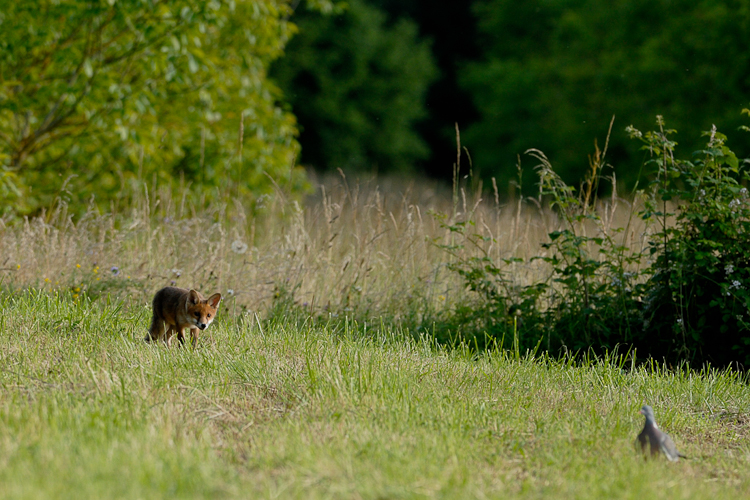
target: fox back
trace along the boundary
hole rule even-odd
[[[205,299],[199,292],[176,287],[165,287],[157,292],[153,300],[153,315],[150,329],[146,340],[154,340],[163,339],[171,346],[171,336],[176,333],[180,342],[184,342],[184,331],[187,327],[191,330],[193,346],[196,345],[199,332],[207,328],[216,315],[221,298],[220,294],[216,293]]]

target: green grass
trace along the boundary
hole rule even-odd
[[[7,498],[640,498],[735,498],[750,495],[750,449],[747,438],[750,390],[737,373],[623,366],[612,360],[573,363],[540,359],[513,359],[500,352],[475,358],[461,350],[445,351],[396,333],[362,336],[362,329],[264,324],[251,316],[233,318],[223,312],[194,350],[143,343],[150,312],[146,306],[77,302],[67,297],[28,292],[0,295],[0,496]],[[682,452],[694,458],[676,463],[643,460],[634,452],[633,441],[644,421],[637,411],[645,401],[653,406],[660,426],[671,434]]]

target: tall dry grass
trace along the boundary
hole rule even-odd
[[[224,294],[231,309],[263,312],[278,298],[290,299],[315,311],[345,312],[354,308],[376,314],[388,311],[397,317],[415,307],[444,308],[463,300],[468,293],[458,276],[446,268],[449,263],[475,256],[489,256],[495,263],[514,256],[525,261],[503,265],[518,287],[550,278],[547,265],[530,257],[545,255],[541,243],[564,222],[539,199],[500,200],[496,189],[488,194],[457,182],[452,189],[431,180],[387,178],[351,179],[341,175],[313,179],[314,192],[302,200],[288,194],[282,187],[254,201],[252,206],[227,196],[222,203],[206,203],[186,188],[178,198],[168,189],[147,189],[125,206],[103,213],[93,208],[77,219],[62,201],[40,216],[19,221],[0,220],[0,276],[3,286],[14,289],[29,287],[100,296],[107,293],[125,298],[132,304],[148,304],[154,291],[169,284]],[[597,204],[602,222],[579,228],[594,233],[625,226],[634,209],[629,202],[614,196]],[[643,246],[645,229],[632,224],[627,233],[617,235],[626,245]],[[471,223],[471,232],[481,237],[470,240],[453,229],[458,223]]]

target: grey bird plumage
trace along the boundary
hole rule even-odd
[[[655,421],[653,410],[649,405],[644,405],[640,411],[645,418],[645,424],[643,429],[637,437],[637,442],[640,446],[642,453],[647,454],[649,450],[646,448],[650,446],[650,455],[653,457],[661,453],[665,455],[668,460],[673,461],[678,461],[680,457],[687,458],[679,453],[672,439],[667,434],[660,430]]]

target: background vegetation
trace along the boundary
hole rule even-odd
[[[293,169],[297,149],[295,117],[278,106],[279,92],[266,76],[269,63],[280,56],[295,27],[288,21],[289,5],[282,1],[211,1],[175,0],[147,2],[55,2],[44,0],[20,2],[0,1],[0,25],[4,34],[0,42],[0,194],[4,210],[35,211],[48,206],[62,192],[77,205],[93,195],[104,204],[137,190],[136,178],[177,184],[176,180],[199,183],[209,193],[213,187],[225,190],[230,186],[259,194],[270,186],[266,175],[301,183],[301,174]],[[330,2],[309,2],[319,8],[333,8]]]
[[[474,173],[497,178],[503,197],[509,192],[508,182],[515,179],[517,158],[530,148],[543,150],[567,183],[576,185],[588,169],[586,159],[595,138],[602,144],[612,115],[617,116],[610,140],[609,158],[618,168],[618,179],[631,188],[637,179],[644,156],[623,130],[629,123],[646,130],[657,114],[663,115],[681,135],[675,139],[685,147],[687,154],[702,147],[700,133],[715,125],[727,135],[742,158],[750,153],[739,139],[740,111],[748,105],[747,68],[749,11],[744,2],[732,0],[710,2],[621,0],[604,5],[593,1],[535,0],[521,3],[504,0],[475,0],[470,2],[369,0],[370,9],[379,8],[388,15],[382,29],[389,32],[406,18],[417,24],[420,36],[429,40],[440,74],[428,87],[425,99],[427,116],[413,126],[427,142],[430,154],[418,164],[424,173],[451,180],[456,122],[464,133],[463,142],[473,157]],[[297,82],[290,92],[329,98],[329,94],[316,87],[314,80]],[[345,95],[348,107],[373,106],[366,94]],[[315,33],[332,21],[305,16],[306,28]],[[331,24],[328,37],[344,36],[346,23]],[[311,49],[292,44],[287,53],[293,59]],[[299,120],[305,130],[320,125],[305,114]],[[302,159],[324,169],[317,154],[307,157],[303,147]],[[386,117],[390,109],[385,101],[377,101],[376,111]],[[532,171],[527,169],[526,195],[534,191]],[[327,114],[341,108],[341,103],[325,102]],[[326,53],[329,47],[320,45],[317,52]],[[346,68],[338,76],[346,82]],[[383,170],[382,162],[369,168]],[[352,51],[369,50],[352,46]],[[339,138],[348,137],[345,128]],[[419,79],[412,74],[413,86]]]
[[[430,151],[415,129],[415,122],[426,117],[425,94],[436,73],[429,43],[418,39],[417,26],[403,17],[391,25],[386,24],[386,14],[363,0],[353,0],[343,14],[335,17],[304,9],[292,16],[300,31],[289,44],[286,55],[274,64],[272,76],[279,84],[302,126],[299,138],[303,162],[320,170],[372,171],[405,173],[413,171],[418,162],[428,157]]]
[[[321,170],[351,169],[373,172],[420,172],[451,181],[453,174],[456,123],[464,133],[463,142],[471,155],[475,176],[497,180],[501,197],[512,191],[518,157],[531,147],[545,152],[566,184],[577,184],[587,171],[586,157],[595,138],[602,142],[612,115],[617,117],[610,139],[609,160],[618,167],[618,179],[631,188],[639,177],[644,156],[623,130],[629,123],[644,130],[661,113],[680,132],[687,153],[703,147],[698,136],[714,124],[728,136],[740,158],[748,155],[737,133],[746,99],[747,9],[742,2],[649,2],[625,0],[603,7],[594,2],[534,1],[520,5],[502,0],[455,2],[356,0],[345,9],[333,2],[198,2],[175,0],[89,8],[78,2],[3,4],[4,29],[0,77],[0,158],[3,170],[1,189],[5,205],[31,212],[48,206],[60,192],[78,200],[97,195],[102,201],[124,195],[139,177],[168,182],[178,178],[223,190],[232,182],[254,197],[270,188],[269,176],[284,184],[291,175],[294,188],[304,189],[303,172],[290,167],[295,159]],[[524,188],[527,195],[535,190],[531,169],[526,169]],[[273,74],[283,93],[266,76],[273,62]]]
[[[647,129],[654,115],[663,115],[681,135],[677,138],[688,154],[703,147],[699,134],[715,125],[729,136],[742,158],[750,153],[737,132],[742,123],[740,111],[748,105],[747,61],[750,38],[743,28],[750,23],[750,10],[746,2],[730,0],[713,2],[621,0],[605,4],[594,1],[546,0],[519,3],[505,0],[480,0],[472,3],[483,57],[469,64],[462,80],[471,93],[481,118],[466,131],[465,139],[481,172],[505,180],[512,178],[516,155],[530,148],[540,148],[552,159],[566,182],[578,182],[586,168],[583,137],[604,139],[604,130],[614,114],[617,118],[609,149],[610,160],[619,167],[618,178],[632,186],[638,177],[642,155],[623,131],[628,124]]]

